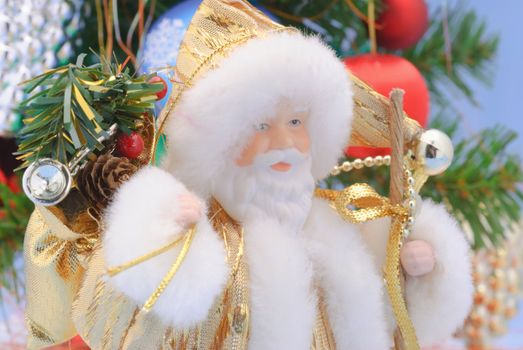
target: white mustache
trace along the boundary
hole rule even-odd
[[[296,148],[289,148],[282,150],[272,150],[257,156],[254,161],[254,166],[257,167],[266,168],[278,163],[282,162],[294,165],[301,163],[307,159],[309,155],[308,154],[299,152]]]

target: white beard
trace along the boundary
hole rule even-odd
[[[276,153],[279,151],[272,151],[263,159],[260,155],[252,166],[240,167],[233,163],[226,166],[224,171],[219,177],[214,179],[212,193],[230,215],[235,219],[242,222],[262,221],[268,219],[273,219],[294,232],[301,230],[310,210],[315,184],[311,172],[311,161],[310,156],[302,156],[298,159],[295,155],[287,158]],[[281,159],[292,164],[292,168],[286,172],[279,172],[271,169],[267,163],[275,163]]]
[[[213,194],[231,216],[242,223],[244,230],[246,261],[248,265],[251,314],[251,325],[248,349],[260,350],[271,349],[310,349],[316,313],[317,299],[313,286],[313,273],[312,264],[308,256],[301,230],[310,210],[314,187],[314,182],[310,169],[310,157],[304,157],[299,161],[295,161],[290,171],[283,173],[274,171],[266,164],[260,166],[260,162],[249,167],[241,167],[231,164],[219,179],[215,179],[216,183]]]

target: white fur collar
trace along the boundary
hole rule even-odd
[[[316,313],[317,298],[312,288],[312,267],[306,252],[303,239],[294,233],[288,232],[279,224],[274,221],[264,221],[257,223],[245,224],[245,246],[250,278],[251,320],[250,330],[249,349],[261,350],[272,349],[310,349]]]
[[[336,343],[338,349],[361,350],[381,350],[388,349],[391,344],[385,320],[383,286],[381,277],[374,268],[374,262],[355,227],[349,225],[341,219],[333,209],[324,200],[314,199],[312,209],[304,229],[304,233],[308,240],[308,249],[314,264],[315,278],[319,280],[324,293],[327,311]]]

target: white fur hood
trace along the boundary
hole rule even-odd
[[[312,171],[316,179],[323,179],[336,163],[349,139],[353,105],[350,79],[344,66],[331,49],[321,42],[319,38],[295,33],[279,32],[251,40],[233,50],[230,55],[219,63],[217,68],[210,70],[183,94],[179,103],[170,114],[166,129],[169,149],[164,166],[190,189],[204,196],[208,195],[210,179],[222,171],[225,158],[232,159],[241,152],[242,148],[255,130],[254,125],[271,118],[280,99],[284,97],[297,106],[309,109],[309,120],[305,123],[311,138]]]

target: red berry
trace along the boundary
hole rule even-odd
[[[158,100],[159,100],[163,99],[166,95],[168,90],[168,88],[167,84],[164,79],[159,76],[155,76],[149,80],[149,83],[153,84],[156,83],[160,83],[160,81],[163,85],[163,89],[160,91],[156,93]]]
[[[130,135],[124,134],[120,134],[117,139],[117,148],[120,154],[128,158],[133,159],[137,158],[144,150],[144,142],[142,138],[139,134],[132,131]]]

